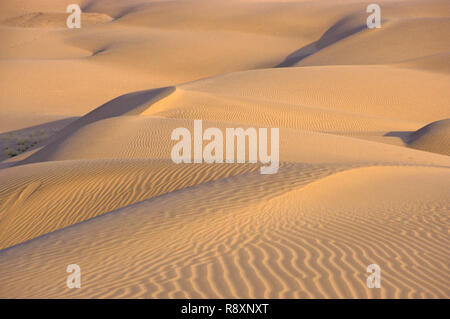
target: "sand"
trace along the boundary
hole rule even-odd
[[[19,0],[0,4],[0,147],[0,298],[448,298],[450,294],[449,258],[450,166],[450,2],[443,0],[378,0],[382,8],[382,29],[366,29],[365,1],[319,1],[193,0],[163,1],[141,0],[81,0],[83,28],[67,30],[65,7],[74,1],[46,0]],[[280,129],[280,168],[276,175],[260,175],[259,164],[174,164],[171,159],[171,131],[182,126],[191,129],[197,119],[224,132],[227,127],[276,127]],[[82,275],[80,290],[66,287],[68,264],[79,264]],[[381,288],[367,288],[367,265],[378,264],[382,270]]]

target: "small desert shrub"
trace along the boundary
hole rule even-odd
[[[5,152],[8,157],[13,157],[17,155],[18,155],[17,151],[16,151],[12,149],[7,149]]]

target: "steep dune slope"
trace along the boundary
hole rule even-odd
[[[362,4],[350,13],[340,19],[313,42],[292,53],[284,62],[289,66],[336,65],[354,65],[398,63],[412,59],[430,56],[450,51],[449,41],[441,41],[449,36],[450,10],[450,4],[446,1],[439,0],[430,2],[421,1],[393,2],[381,3],[382,28],[367,29],[366,24],[367,15]]]
[[[332,45],[328,46],[296,63],[295,66],[330,65],[345,65],[384,64],[397,63],[419,57],[429,56],[444,52],[450,51],[450,46],[447,41],[442,41],[441,35],[444,38],[449,36],[450,16],[446,17],[405,19],[389,21],[384,23],[382,28],[378,30],[368,30],[366,27],[365,31],[337,42]],[[351,56],[347,52],[352,52]]]
[[[450,119],[446,119],[440,121],[434,122],[427,125],[413,133],[409,135],[407,143],[410,147],[426,151],[433,152],[450,156]]]

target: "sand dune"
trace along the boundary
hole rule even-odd
[[[161,159],[170,160],[170,153],[174,143],[170,138],[170,134],[175,128],[182,127],[193,129],[193,121],[180,119],[173,119],[133,116],[126,116],[107,119],[90,124],[72,133],[49,144],[22,161],[21,164],[30,163],[37,163],[47,161],[108,159]],[[444,156],[426,153],[394,146],[359,139],[360,135],[356,137],[280,128],[280,160],[286,162],[309,163],[363,163],[375,161],[382,163],[391,163],[395,162],[428,165],[444,166],[450,164],[450,159]],[[219,128],[225,134],[226,127],[231,127],[234,123],[226,122],[204,121],[203,126]],[[155,138],[162,142],[158,144],[154,143]],[[249,125],[238,125],[246,129]]]
[[[422,150],[448,155],[450,155],[450,118],[445,120],[438,121],[427,125],[413,133],[408,136],[407,141],[408,145],[411,147]]]
[[[422,18],[395,20],[385,22],[383,28],[373,33],[366,30],[351,37],[348,37],[326,47],[296,63],[295,66],[329,65],[332,60],[332,65],[365,64],[384,64],[397,63],[414,58],[434,55],[443,52],[449,52],[450,46],[447,41],[441,41],[441,35],[445,37],[449,35],[449,29],[450,19],[447,17],[428,17]],[[352,51],[353,55],[348,55],[348,50]],[[414,42],[408,37],[413,36]],[[379,45],[379,43],[385,43],[385,45]]]
[[[450,165],[449,101],[450,3],[445,0],[381,0],[382,28],[367,29],[367,1],[345,0],[306,1],[206,0],[81,0],[83,28],[70,30],[65,27],[67,0],[19,0],[0,3],[0,120],[0,219],[0,298],[442,298],[450,297],[448,216]],[[171,159],[171,131],[181,127],[193,130],[194,119],[225,132],[226,128],[279,128],[280,169],[275,175],[260,175],[260,164],[175,164]],[[66,288],[66,266],[75,263],[82,268],[82,289]],[[382,288],[370,289],[366,286],[367,266],[374,263],[382,268]]]
[[[66,13],[55,13],[37,12],[35,13],[31,13],[8,19],[0,23],[6,26],[12,27],[33,28],[45,27],[46,28],[53,28],[57,27],[61,28],[65,28],[66,23],[67,15]],[[83,16],[83,26],[88,26],[94,24],[109,22],[113,19],[105,14],[89,13],[85,13]]]
[[[0,179],[2,183],[0,193],[0,239],[0,247],[4,248],[47,233],[131,204],[146,199],[194,185],[221,178],[256,171],[259,167],[252,165],[176,165],[168,161],[136,160],[99,160],[95,161],[66,161],[37,164],[10,168],[0,171]]]
[[[299,171],[307,183],[289,192],[272,192],[280,186],[269,183],[262,187],[261,179],[235,177],[169,194],[143,203],[90,220],[1,252],[0,262],[3,270],[1,295],[34,297],[173,297],[177,298],[228,297],[305,297],[444,297],[448,295],[447,277],[448,238],[444,233],[448,202],[444,186],[449,178],[447,169],[384,167],[353,170],[319,180],[319,169],[304,167]],[[82,290],[68,290],[56,280],[42,282],[42,278],[64,278],[65,265],[76,261],[86,272]],[[368,289],[365,285],[365,266],[376,261],[385,271],[385,288],[381,290]],[[26,269],[16,278],[14,270],[26,260]],[[366,200],[373,204],[367,211]],[[358,185],[348,182],[356,178]],[[39,279],[40,285],[32,284]],[[398,187],[404,189],[399,195]],[[237,186],[241,191],[235,192]]]
[[[430,71],[437,72],[450,73],[450,61],[449,57],[450,53],[442,53],[438,54],[410,60],[403,63],[399,64],[399,66],[406,67],[421,69],[429,70]]]

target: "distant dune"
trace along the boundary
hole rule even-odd
[[[411,147],[422,150],[448,155],[450,156],[450,119],[444,119],[446,120],[437,121],[423,127],[410,135],[408,139],[408,145]]]
[[[66,28],[67,13],[35,12],[11,18],[4,21],[0,24],[11,27],[36,28]],[[103,14],[91,13],[85,13],[83,16],[83,26],[95,24],[108,22],[113,19],[107,15]]]
[[[368,1],[242,0],[154,0],[82,0],[82,29],[66,28],[66,7],[72,0],[15,0],[0,3],[0,147],[0,298],[448,298],[450,294],[449,257],[450,163],[450,2],[445,0],[378,0],[382,10],[382,28],[366,28]],[[171,132],[177,128],[193,129],[194,120],[202,120],[204,128],[279,128],[280,171],[272,175],[260,175],[260,163],[175,164],[171,159]],[[372,263],[382,268],[382,287],[376,290],[366,287],[367,268]],[[81,265],[82,288],[66,288],[67,264]]]

